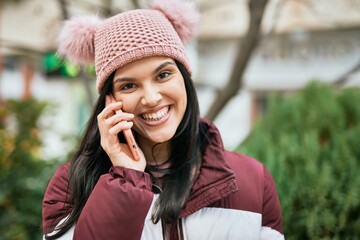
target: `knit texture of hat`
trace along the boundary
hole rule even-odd
[[[127,12],[121,13],[106,20],[101,20],[95,16],[75,17],[64,22],[59,37],[59,43],[58,54],[77,64],[94,64],[96,69],[97,79],[96,86],[99,93],[107,80],[112,73],[126,64],[146,57],[155,56],[164,56],[172,58],[178,61],[184,65],[187,71],[191,74],[191,69],[185,51],[183,43],[192,39],[197,34],[197,25],[200,19],[200,15],[195,6],[192,2],[177,0],[152,0],[151,9],[132,10]]]
[[[185,51],[183,43],[169,20],[160,12],[156,10],[133,10],[115,16],[107,20],[103,24],[99,25],[95,35],[95,63],[97,75],[97,90],[100,91],[108,77],[119,68],[132,61],[141,59],[145,57],[156,56],[166,56],[175,59],[182,63],[191,75],[191,69]]]

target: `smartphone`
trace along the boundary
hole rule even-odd
[[[139,151],[132,132],[131,129],[127,129],[122,131],[125,138],[127,144],[135,160],[139,160],[140,158],[140,156]],[[117,110],[116,113],[120,111],[122,110]]]
[[[127,144],[135,160],[139,160],[140,158],[140,153],[137,145],[135,141],[135,139],[131,130],[132,129],[127,129],[122,131],[123,134]],[[112,101],[115,101],[114,97],[110,94],[110,96],[112,99]],[[121,110],[117,110],[116,113],[121,112],[123,111]]]

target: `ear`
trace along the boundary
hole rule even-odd
[[[153,0],[150,8],[162,12],[169,20],[178,34],[180,38],[184,43],[194,38],[197,34],[197,29],[200,19],[200,14],[193,2],[187,2],[179,0]]]
[[[102,21],[96,16],[88,16],[86,17],[76,17],[69,20],[65,21],[61,29],[59,37],[59,43],[58,54],[66,58],[75,63],[82,64],[94,64],[95,56],[94,40],[97,27]]]

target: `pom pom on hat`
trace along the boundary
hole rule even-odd
[[[66,21],[62,27],[59,37],[59,41],[58,54],[65,57],[71,61],[78,64],[94,64],[95,56],[95,50],[94,43],[95,33],[98,26],[101,22],[100,18],[96,16],[88,16],[84,17],[75,17],[71,19]]]
[[[197,32],[197,26],[200,20],[200,14],[192,2],[186,2],[178,0],[153,0],[151,5],[151,9],[157,10],[163,13],[168,19],[172,24],[174,28],[178,34],[180,38],[184,43],[190,40],[196,36]]]

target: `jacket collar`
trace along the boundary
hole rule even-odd
[[[202,164],[197,178],[191,190],[189,199],[185,207],[181,212],[179,217],[184,217],[189,215],[204,207],[211,205],[211,204],[228,196],[232,193],[238,191],[234,173],[226,161],[224,148],[219,131],[212,122],[206,119],[201,119],[202,124],[205,124],[208,129],[209,142],[204,151],[203,154]]]

